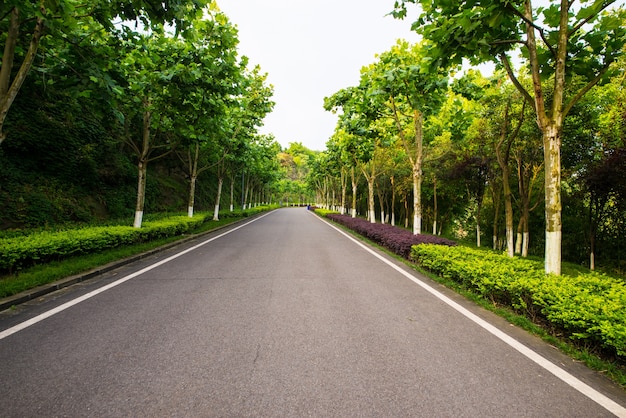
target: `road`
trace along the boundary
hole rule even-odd
[[[304,417],[583,417],[626,416],[626,394],[601,376],[559,354],[556,350],[416,273],[399,262],[353,240],[303,208],[276,210],[247,223],[211,234],[0,314],[0,417]]]

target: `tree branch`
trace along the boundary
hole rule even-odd
[[[530,102],[536,111],[535,103],[533,98],[527,90],[522,86],[520,82],[515,75],[510,64],[508,57],[504,53],[500,53],[500,60],[503,64],[508,75],[511,81],[518,90],[522,94],[526,101]]]
[[[602,5],[602,6],[597,12],[593,13],[584,19],[580,21],[577,25],[573,26],[569,33],[568,32],[568,37],[570,37],[580,29],[586,24],[590,22],[591,20],[597,16],[603,11],[609,7],[615,1],[609,1]],[[571,2],[570,5],[571,7]]]
[[[601,80],[604,75],[608,70],[612,62],[609,62],[601,69],[597,75],[574,96],[568,101],[563,110],[563,117],[565,117],[576,103],[593,87]]]

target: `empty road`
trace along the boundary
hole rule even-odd
[[[597,374],[563,356],[554,349],[412,271],[404,265],[361,244],[304,209],[282,209],[167,250],[65,290],[0,314],[0,417],[552,417],[587,417],[626,416],[626,393]]]

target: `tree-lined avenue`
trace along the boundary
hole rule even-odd
[[[551,348],[440,287],[387,256],[374,257],[370,249],[361,246],[304,209],[280,209],[238,227],[213,234],[118,269],[99,278],[0,315],[0,395],[3,416],[489,416],[610,416],[624,414],[625,394],[598,375],[564,357]],[[450,306],[448,299],[489,322],[581,381],[600,397],[595,400],[563,381]],[[109,284],[108,289],[9,335],[3,332]],[[145,268],[194,246],[195,248],[153,268]],[[445,295],[435,298],[433,288]],[[427,284],[419,287],[413,280]]]

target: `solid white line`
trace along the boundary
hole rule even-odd
[[[557,377],[609,411],[619,417],[626,417],[626,408],[599,392],[558,366],[548,360],[536,352],[530,349],[515,339],[452,300],[421,280],[385,258],[356,239],[339,228],[331,224],[320,217],[316,216],[320,220],[340,233],[412,281],[437,298],[496,337]]]
[[[243,224],[202,242],[196,245],[133,273],[75,299],[65,303],[57,307],[1,332],[0,333],[0,340],[29,327],[41,321],[67,309],[82,302],[132,279],[158,267],[171,261],[181,256],[197,249],[209,243],[248,225],[268,215],[273,212],[269,212],[251,220]]]

